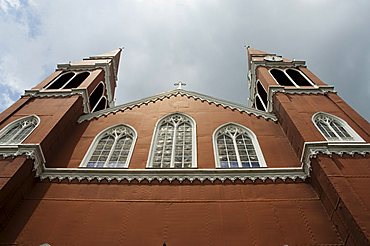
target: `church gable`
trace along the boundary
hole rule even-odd
[[[132,103],[117,107],[111,110],[105,110],[84,116],[80,118],[80,123],[72,136],[81,135],[80,139],[70,140],[79,146],[74,148],[73,144],[65,143],[66,147],[70,149],[71,157],[61,154],[46,165],[50,167],[63,167],[76,168],[81,165],[86,166],[86,156],[94,141],[100,133],[113,126],[123,125],[131,127],[137,134],[137,139],[134,145],[130,163],[127,164],[128,169],[143,169],[153,167],[151,154],[156,130],[161,119],[173,114],[179,114],[192,119],[194,126],[194,151],[195,158],[189,167],[215,169],[221,163],[216,163],[214,136],[216,130],[222,126],[229,124],[236,125],[247,129],[256,136],[256,141],[262,150],[263,166],[272,167],[297,167],[301,165],[288,142],[283,132],[276,122],[273,115],[255,110],[242,107],[232,104],[228,104],[187,93],[184,91],[176,90],[168,94],[150,98],[139,103]],[[279,148],[280,152],[272,151]],[[279,154],[284,152],[284,158]]]

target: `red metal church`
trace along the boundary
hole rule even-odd
[[[159,246],[200,245],[370,245],[370,124],[337,95],[333,86],[326,84],[307,69],[304,61],[290,60],[274,54],[248,48],[248,73],[249,95],[248,107],[183,89],[180,83],[177,89],[118,106],[113,105],[121,49],[81,60],[58,65],[56,71],[35,87],[26,91],[20,99],[0,115],[0,245],[155,245]]]

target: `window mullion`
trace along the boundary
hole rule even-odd
[[[117,142],[119,138],[115,133],[115,139],[113,143],[109,153],[106,161],[104,165],[105,166],[106,166],[108,162],[109,162],[111,157],[113,153]]]
[[[60,89],[59,87],[59,90],[64,89],[64,88],[73,78],[77,76],[77,73],[75,73],[74,76],[73,76],[66,82],[65,83]]]
[[[239,152],[237,146],[236,139],[236,135],[233,135],[232,138],[233,142],[236,155],[238,163],[239,168],[240,167],[242,166],[241,161],[239,154]]]
[[[15,134],[8,139],[7,143],[11,143],[13,140],[14,139],[19,135],[22,133],[25,128],[25,124],[22,124],[21,130],[20,128],[16,133],[17,134]]]
[[[327,123],[327,126],[331,129],[329,130],[333,130],[332,131],[336,136],[339,140],[343,140],[339,134],[337,132],[331,125],[330,123]]]
[[[174,166],[175,153],[176,139],[177,130],[178,124],[176,123],[174,123],[173,141],[172,143],[171,158],[170,167],[173,168]]]
[[[283,71],[287,77],[296,87],[300,87],[300,86],[296,84],[294,80],[286,73],[286,70]]]

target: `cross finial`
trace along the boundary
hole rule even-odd
[[[178,86],[177,89],[182,89],[182,86],[185,86],[187,84],[181,81],[179,81],[173,84],[176,86]]]

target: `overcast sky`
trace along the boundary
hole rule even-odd
[[[29,89],[41,81],[55,70],[56,64],[77,60],[81,58],[106,52],[121,47],[125,47],[121,57],[116,104],[120,104],[162,92],[174,89],[173,83],[180,80],[187,83],[186,89],[246,105],[248,94],[246,78],[247,68],[247,60],[244,46],[247,44],[255,48],[292,58],[306,60],[308,68],[328,84],[333,84],[341,97],[345,100],[368,120],[370,119],[370,14],[370,0],[267,0],[263,1],[229,0],[114,0],[104,1],[82,0],[77,1],[55,0],[0,0],[0,111],[18,99],[25,89]]]

